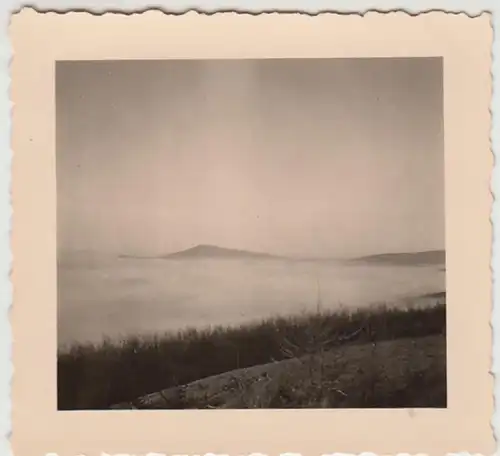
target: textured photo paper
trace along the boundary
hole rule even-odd
[[[26,8],[12,18],[13,182],[14,332],[13,448],[23,454],[148,454],[251,454],[359,452],[440,454],[463,451],[489,454],[493,451],[490,311],[491,194],[488,187],[493,158],[489,146],[491,78],[490,67],[491,26],[487,14],[474,18],[435,12],[412,16],[402,13],[356,15],[244,14],[222,13],[211,16],[195,13],[173,16],[156,11],[133,15],[42,14]]]

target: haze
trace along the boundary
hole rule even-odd
[[[442,60],[438,58],[413,58],[409,59],[296,59],[290,60],[57,62],[56,73],[58,224],[58,245],[62,252],[87,251],[118,254],[154,255],[187,249],[199,243],[282,255],[346,257],[377,253],[444,249],[444,185]]]

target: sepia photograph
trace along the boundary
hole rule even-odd
[[[163,409],[447,408],[445,216],[443,90],[443,59],[439,57],[399,58],[307,58],[57,61],[55,71],[57,226],[57,406],[59,410]]]
[[[14,57],[11,66],[12,145],[12,286],[14,302],[9,316],[12,328],[12,451],[25,455],[237,455],[420,454],[494,454],[495,442],[491,422],[494,406],[492,363],[492,236],[491,69],[493,32],[490,14],[404,13],[323,14],[281,13],[264,14],[143,11],[135,14],[45,13],[27,7],[13,16],[9,26]]]

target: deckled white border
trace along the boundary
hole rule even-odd
[[[9,322],[9,309],[12,303],[12,287],[10,279],[11,262],[10,235],[10,219],[12,211],[10,198],[11,162],[10,133],[10,114],[11,108],[9,67],[11,56],[11,47],[7,33],[11,14],[24,6],[32,6],[39,10],[69,11],[73,9],[90,11],[98,14],[108,11],[117,11],[130,13],[143,11],[150,8],[157,8],[172,13],[180,13],[190,9],[208,13],[219,11],[259,12],[264,11],[297,11],[313,14],[326,11],[345,13],[364,13],[370,10],[383,11],[404,10],[411,14],[432,10],[440,10],[450,12],[464,12],[473,17],[484,11],[493,12],[492,23],[495,30],[494,34],[492,71],[493,83],[493,95],[491,107],[493,125],[491,135],[492,147],[496,161],[500,153],[500,125],[495,116],[495,109],[500,109],[500,79],[494,76],[500,72],[500,61],[494,57],[500,53],[500,42],[495,31],[500,30],[500,0],[314,0],[167,0],[151,2],[136,0],[40,0],[31,3],[14,0],[0,0],[0,17],[3,27],[0,43],[0,64],[2,68],[0,76],[0,287],[0,431],[2,435],[0,446],[0,456],[13,455],[9,444],[11,403],[10,398],[10,381],[13,368],[10,361],[11,328]],[[493,225],[493,253],[492,262],[494,303],[492,317],[494,351],[491,370],[495,375],[495,402],[500,396],[500,340],[496,332],[500,327],[500,310],[496,298],[500,290],[500,282],[497,278],[500,267],[500,257],[496,254],[499,246],[495,241],[499,230],[500,208],[495,196],[500,195],[500,172],[496,163],[492,175],[492,192],[495,199],[491,217]],[[500,414],[495,408],[492,425],[497,443],[497,452],[500,456]],[[303,456],[296,453],[285,453],[279,456]],[[372,453],[362,453],[358,456],[377,456]],[[319,456],[347,456],[340,453]],[[260,453],[253,453],[247,456],[267,456]],[[150,452],[148,456],[165,456]],[[205,456],[219,456],[208,452]],[[411,456],[401,452],[398,456]],[[203,456],[199,455],[175,455],[180,456]],[[454,453],[463,456],[469,453]],[[219,455],[224,456],[244,456],[240,455]],[[101,456],[111,456],[103,452]]]

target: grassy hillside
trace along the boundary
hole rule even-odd
[[[114,409],[201,409],[220,408],[224,409],[265,408],[352,408],[447,407],[446,384],[446,340],[444,334],[410,339],[398,339],[371,344],[352,344],[297,358],[240,369],[209,377],[178,387],[174,387],[141,397],[129,402],[115,405]]]
[[[416,308],[398,309],[381,306],[352,312],[325,312],[286,317],[279,317],[239,327],[226,328],[218,327],[201,330],[190,329],[176,333],[166,334],[148,338],[132,337],[120,343],[105,342],[99,345],[79,345],[58,354],[58,406],[59,410],[82,409],[101,409],[168,388],[186,384],[214,375],[291,358],[298,358],[350,345],[369,344],[398,339],[413,339],[431,335],[439,335],[445,340],[446,315],[444,304],[429,308]]]

